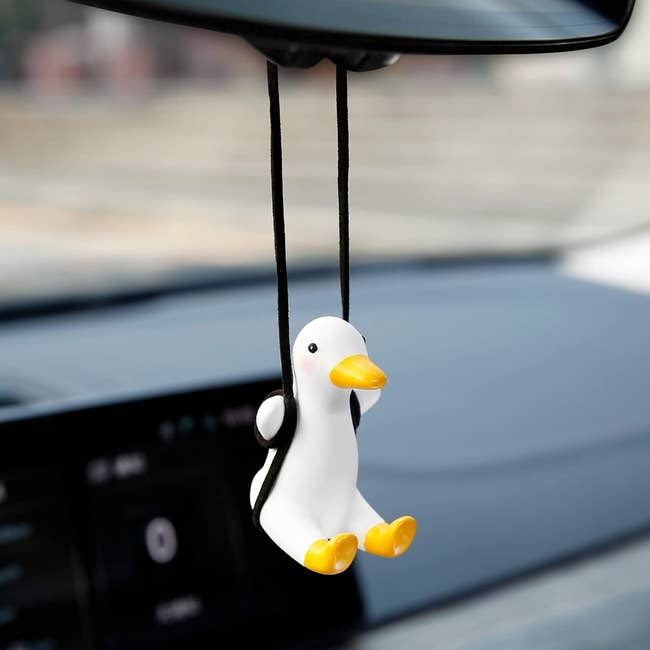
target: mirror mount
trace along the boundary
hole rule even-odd
[[[304,69],[312,67],[324,59],[328,59],[337,65],[341,65],[350,72],[361,72],[377,70],[388,66],[396,62],[400,55],[395,53],[326,47],[316,47],[301,43],[248,38],[248,42],[269,60],[279,66]]]

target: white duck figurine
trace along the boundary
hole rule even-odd
[[[364,338],[350,323],[337,317],[320,317],[308,323],[297,336],[293,349],[294,389],[298,413],[295,433],[275,483],[260,512],[260,525],[273,541],[290,556],[310,570],[327,575],[340,573],[350,566],[358,549],[385,557],[396,557],[408,549],[417,530],[414,517],[403,516],[388,524],[367,502],[357,488],[358,452],[350,405],[351,391],[355,390],[363,414],[378,401],[387,377],[368,357]],[[265,399],[257,412],[256,425],[262,437],[269,441],[277,434],[283,421],[285,406],[281,394]],[[276,449],[270,449],[266,461],[252,481],[250,495],[252,508],[276,453]]]

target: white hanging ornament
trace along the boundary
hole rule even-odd
[[[412,516],[399,517],[389,524],[369,505],[357,488],[358,450],[351,406],[351,392],[355,390],[361,414],[367,412],[379,399],[386,377],[382,370],[369,359],[364,338],[349,322],[335,317],[320,317],[308,323],[298,335],[293,347],[294,393],[297,410],[295,430],[287,449],[269,449],[266,461],[252,481],[250,495],[251,507],[255,507],[260,492],[278,453],[284,454],[272,487],[259,511],[259,523],[272,540],[293,559],[313,571],[328,575],[340,573],[350,566],[358,549],[385,557],[396,557],[407,550],[415,536],[416,522]],[[257,412],[256,425],[260,436],[271,444],[280,431],[286,415],[286,404],[283,395],[273,395],[264,401]]]

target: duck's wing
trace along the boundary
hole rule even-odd
[[[355,389],[354,393],[356,394],[360,408],[360,415],[364,414],[377,403],[381,395],[381,389],[368,390]]]
[[[272,440],[277,434],[283,422],[285,414],[285,407],[283,395],[274,395],[267,398],[260,406],[257,412],[256,419],[256,426],[261,436],[268,441]]]

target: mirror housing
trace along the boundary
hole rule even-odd
[[[302,0],[71,0],[79,3],[147,18],[235,34],[244,38],[277,64],[293,67],[311,67],[325,57],[354,71],[369,70],[389,65],[401,54],[496,54],[554,52],[596,47],[614,41],[626,28],[635,0],[480,0]]]

